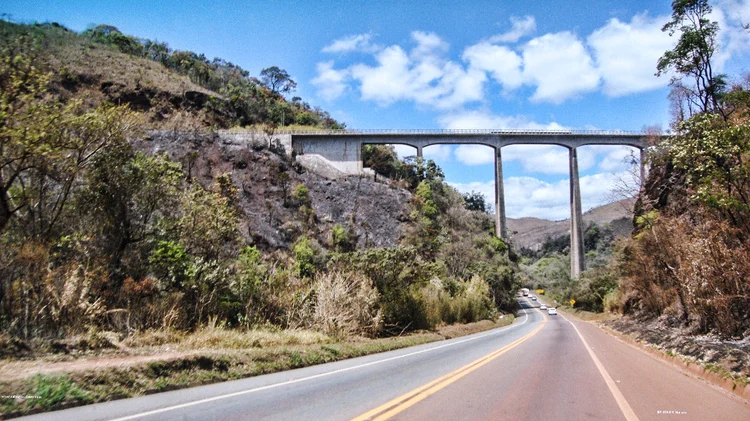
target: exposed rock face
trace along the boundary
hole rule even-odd
[[[686,176],[684,172],[675,168],[672,162],[667,161],[660,165],[652,165],[642,193],[639,197],[635,205],[634,218],[642,215],[652,210],[667,210],[674,215],[678,215],[686,212],[690,204],[689,198],[685,186]]]
[[[380,247],[396,246],[402,231],[402,224],[408,221],[408,203],[412,195],[406,190],[375,182],[368,178],[351,177],[334,180],[328,180],[308,171],[304,176],[306,186],[310,189],[313,205],[322,226],[331,226],[337,223],[354,230],[358,248],[375,246]]]
[[[238,206],[242,213],[241,232],[248,243],[267,249],[288,248],[303,231],[311,232],[322,243],[329,243],[331,227],[340,224],[354,234],[358,248],[375,246],[388,247],[397,245],[409,214],[408,205],[411,195],[408,191],[379,183],[365,177],[348,177],[332,180],[308,171],[282,153],[277,154],[258,145],[262,143],[238,142],[236,138],[212,133],[160,131],[150,133],[149,137],[132,142],[137,149],[150,153],[166,153],[172,160],[182,163],[187,180],[210,186],[218,175],[229,174],[238,188]],[[315,216],[314,221],[304,222],[291,196],[295,188],[302,183],[308,188]]]

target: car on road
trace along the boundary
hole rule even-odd
[[[540,310],[546,310],[549,308],[545,305],[543,303],[540,307]]]
[[[537,297],[535,296],[531,296],[531,300],[533,301],[537,301]]]
[[[556,308],[549,308],[548,310],[548,314],[551,315],[557,315],[557,313]]]

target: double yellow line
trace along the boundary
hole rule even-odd
[[[353,419],[352,421],[369,421],[386,420],[402,412],[412,406],[444,388],[502,355],[525,341],[536,334],[545,326],[547,319],[542,312],[543,322],[531,332],[508,345],[490,353],[433,381],[396,398],[376,408]]]

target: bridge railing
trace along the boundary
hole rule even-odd
[[[315,129],[309,130],[286,130],[280,129],[275,131],[276,134],[311,135],[399,135],[547,135],[551,136],[568,135],[596,135],[619,136],[646,136],[650,133],[639,131],[607,130],[547,130],[525,129],[348,129],[326,130]]]

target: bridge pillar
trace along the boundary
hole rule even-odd
[[[640,187],[642,188],[644,187],[646,183],[646,179],[648,175],[648,171],[646,165],[646,153],[645,148],[640,148]]]
[[[496,235],[506,240],[508,239],[504,198],[504,191],[503,176],[502,161],[501,146],[497,146],[495,155],[495,201]]]
[[[585,268],[584,255],[583,226],[581,204],[580,184],[578,171],[577,156],[577,151],[575,147],[570,147],[569,152],[570,178],[571,228],[571,240],[570,247],[571,269],[571,277],[576,278]]]
[[[416,146],[417,152],[417,158],[423,158],[423,147],[421,146]]]

